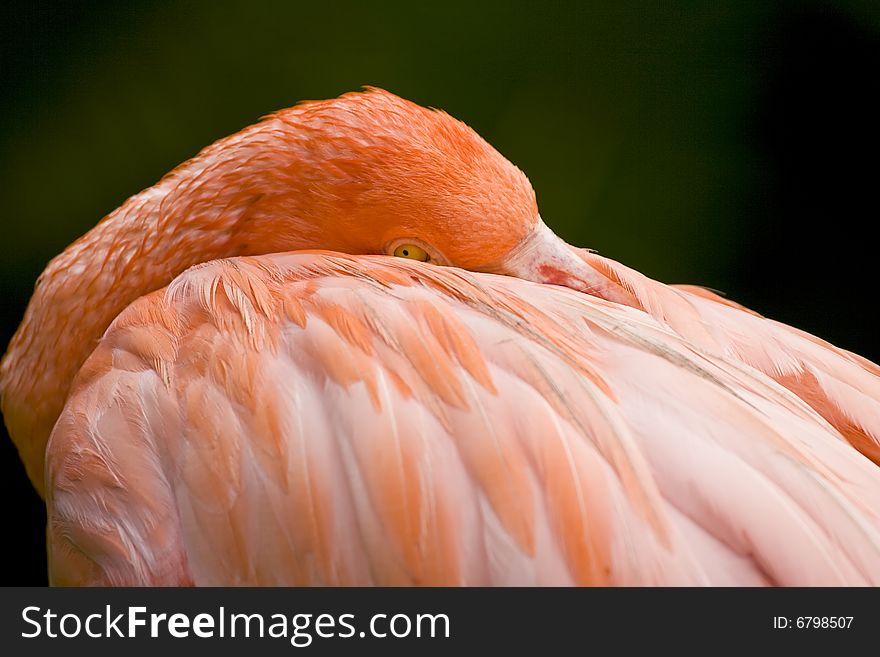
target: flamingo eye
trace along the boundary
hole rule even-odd
[[[393,256],[407,258],[425,262],[430,260],[429,254],[419,246],[411,244],[402,244],[394,249]]]

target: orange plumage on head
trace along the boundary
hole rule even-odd
[[[527,235],[539,218],[533,188],[524,174],[463,123],[440,111],[427,109],[374,87],[364,93],[350,93],[332,101],[307,102],[269,117],[278,138],[275,148],[283,149],[275,175],[277,196],[259,201],[264,211],[277,225],[280,217],[289,217],[295,222],[321,227],[322,247],[349,253],[384,253],[390,241],[413,236],[437,249],[446,262],[469,268],[478,268],[499,260]]]

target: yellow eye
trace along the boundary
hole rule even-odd
[[[418,246],[411,244],[403,244],[397,247],[396,247],[393,253],[394,256],[412,259],[424,262],[426,262],[431,258],[425,250]]]

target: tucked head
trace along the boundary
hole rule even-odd
[[[506,274],[540,282],[562,284],[585,290],[596,289],[591,273],[565,243],[558,239],[541,221],[533,189],[527,177],[468,126],[441,111],[427,109],[377,88],[365,92],[347,94],[332,100],[305,103],[273,115],[291,157],[276,173],[294,194],[285,208],[270,204],[267,210],[276,223],[286,214],[316,229],[315,246],[355,254],[382,253],[474,270]],[[293,232],[305,230],[297,225]]]
[[[333,100],[305,103],[276,114],[273,118],[281,121],[291,157],[287,170],[290,187],[298,197],[291,212],[321,226],[322,247],[353,253],[423,254],[436,264],[450,264],[473,269],[503,258],[534,226],[539,219],[534,191],[526,176],[467,126],[441,111],[427,109],[376,88],[362,93],[352,93]]]

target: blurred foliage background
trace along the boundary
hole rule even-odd
[[[0,176],[3,196],[0,242],[0,340],[5,345],[19,322],[35,280],[47,261],[111,210],[207,144],[298,100],[331,97],[366,84],[380,86],[425,105],[440,107],[468,123],[531,177],[545,221],[571,243],[591,247],[665,282],[695,282],[715,288],[769,316],[791,323],[875,360],[880,359],[875,296],[875,248],[869,236],[877,220],[880,72],[880,10],[876,2],[524,2],[274,2],[153,0],[132,2],[6,2],[0,9]],[[0,435],[0,485],[11,509],[6,583],[45,583],[42,504],[30,488],[10,441]]]

